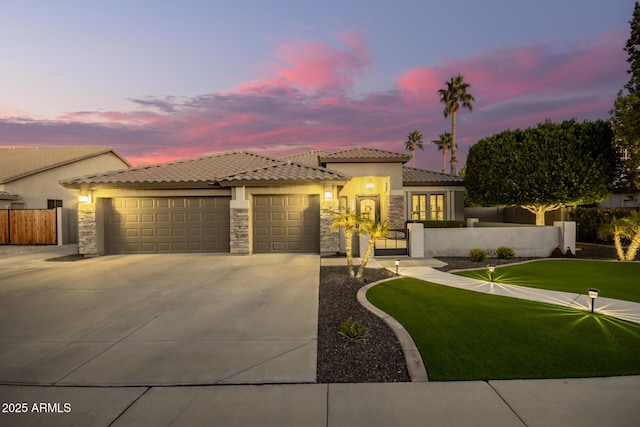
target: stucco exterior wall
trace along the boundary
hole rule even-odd
[[[385,177],[389,177],[390,181],[390,190],[402,190],[403,186],[403,178],[402,163],[327,163],[326,168],[354,177],[358,176],[365,177],[373,177],[378,176]]]
[[[75,209],[78,202],[78,192],[66,189],[59,184],[60,180],[106,171],[129,168],[124,162],[113,154],[107,153],[101,155],[67,164],[3,184],[5,190],[19,195],[20,199],[14,202],[26,204],[25,209],[47,209],[47,199],[63,200],[63,207]],[[11,201],[0,201],[0,208],[7,208]]]
[[[559,227],[545,226],[543,227],[520,227],[498,228],[493,227],[479,228],[456,228],[440,229],[432,228],[424,230],[424,257],[445,256],[468,257],[470,249],[477,248],[485,250],[494,250],[501,246],[507,246],[514,250],[516,257],[549,257],[554,249],[563,244],[561,231]]]

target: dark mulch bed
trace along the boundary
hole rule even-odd
[[[390,328],[379,318],[368,311],[357,302],[356,293],[365,284],[349,277],[346,267],[322,266],[320,272],[319,310],[317,366],[319,383],[390,382],[406,382],[410,381],[404,356],[397,340]],[[362,322],[369,330],[370,338],[367,342],[350,343],[337,332],[340,324],[349,318]],[[536,258],[514,258],[510,260],[497,260],[492,258],[482,263],[473,262],[466,258],[437,258],[449,264],[438,270],[445,271],[472,268],[481,268],[490,263],[500,265],[528,260]],[[616,259],[615,250],[610,246],[600,245],[578,244],[575,257],[583,259]],[[386,270],[366,269],[365,276],[367,283],[391,277],[392,273]]]
[[[402,350],[392,330],[379,318],[371,313],[358,303],[356,296],[357,292],[365,283],[349,277],[347,266],[322,266],[320,270],[320,279],[318,324],[317,381],[323,383],[409,382],[410,379]],[[367,341],[350,343],[338,333],[339,325],[349,318],[361,322],[368,328],[370,337]],[[366,269],[365,278],[368,283],[393,276],[388,270]]]

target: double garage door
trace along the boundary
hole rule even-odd
[[[229,236],[230,228],[229,197],[169,197],[165,198],[118,198],[106,200],[106,252],[112,254],[143,253],[217,252],[229,252]]]
[[[230,197],[148,197],[144,198],[121,198],[107,199],[105,205],[105,249],[108,254],[203,252],[219,252],[228,253],[230,249]],[[320,204],[318,195],[255,195],[253,199],[253,249],[255,253],[281,252],[286,253],[320,253]]]

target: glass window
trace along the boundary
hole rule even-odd
[[[48,209],[53,209],[58,207],[62,207],[62,200],[58,200],[48,199],[47,201]]]
[[[412,194],[411,203],[411,220],[421,221],[430,220],[445,220],[445,199],[444,194]]]
[[[429,219],[432,220],[440,220],[440,221],[444,220],[444,194],[431,194],[429,197]]]
[[[413,194],[412,197],[412,206],[411,219],[413,220],[422,221],[427,220],[427,206],[426,204],[427,200],[427,196],[423,194]]]

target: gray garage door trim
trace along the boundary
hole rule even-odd
[[[255,253],[269,253],[273,252],[290,253],[320,253],[320,200],[318,195],[291,194],[293,195],[253,195],[253,245]]]
[[[106,200],[105,212],[106,216],[105,247],[108,254],[147,253],[215,252],[230,252],[229,238],[230,222],[229,197],[149,197],[147,198],[115,198]]]

